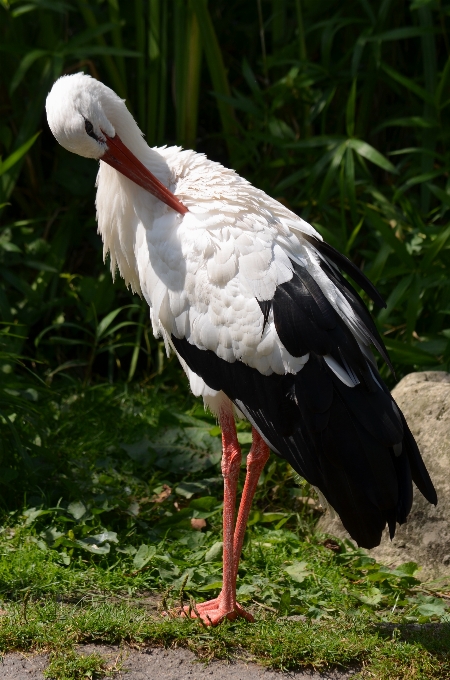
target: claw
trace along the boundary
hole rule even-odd
[[[240,617],[244,618],[248,621],[253,622],[254,618],[250,613],[245,610],[237,602],[232,610],[224,606],[219,596],[218,598],[202,603],[190,608],[185,606],[180,614],[194,618],[200,618],[204,624],[214,626],[220,623],[224,618],[233,621]]]

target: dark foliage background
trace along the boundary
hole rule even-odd
[[[420,368],[447,369],[450,358],[449,209],[450,2],[446,0],[345,0],[341,2],[302,0],[179,0],[91,1],[1,0],[0,43],[0,199],[1,209],[0,246],[0,424],[5,481],[32,453],[36,436],[43,438],[49,421],[43,421],[43,401],[85,386],[138,380],[148,386],[161,385],[190,404],[185,381],[174,361],[168,364],[161,347],[151,336],[147,307],[117,279],[114,283],[104,262],[95,223],[95,163],[68,153],[57,145],[46,124],[43,102],[54,80],[62,74],[84,70],[107,83],[125,98],[151,144],[175,143],[193,147],[234,168],[316,226],[326,239],[354,260],[379,288],[387,302],[386,310],[373,310],[399,376]],[[14,466],[8,457],[13,449],[18,457]]]

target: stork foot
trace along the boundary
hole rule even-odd
[[[195,610],[191,607],[184,607],[183,611],[185,615],[189,616],[189,612],[192,619],[200,617],[204,624],[214,626],[218,624],[225,618],[232,621],[236,620],[239,616],[250,622],[254,622],[254,617],[241,606],[237,602],[231,609],[225,606],[223,600],[219,594],[219,597],[209,601],[195,605]]]

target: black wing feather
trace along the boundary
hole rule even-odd
[[[412,504],[412,480],[430,503],[436,503],[436,493],[413,437],[402,414],[383,383],[374,363],[368,360],[350,329],[330,303],[317,283],[304,267],[293,263],[293,278],[277,288],[271,301],[258,301],[266,324],[272,309],[276,330],[282,343],[294,357],[309,355],[308,361],[297,374],[265,376],[241,361],[227,362],[209,350],[201,350],[186,339],[172,336],[173,346],[192,371],[214,390],[222,390],[250,421],[275,453],[285,458],[299,474],[321,491],[340,516],[343,524],[359,545],[368,548],[378,545],[387,523],[392,538],[397,523],[405,522]],[[360,297],[335,266],[341,267],[379,304],[381,299],[372,285],[354,265],[332,248],[315,237],[303,236],[321,253],[321,268],[350,304],[366,334],[389,364],[389,358],[374,323]],[[338,378],[325,361],[324,355],[331,355],[358,383],[351,388]]]
[[[366,293],[373,301],[378,306],[382,308],[386,308],[386,303],[372,283],[354,263],[326,242],[316,238],[317,237],[302,232],[302,237],[312,245],[324,256],[351,277]]]

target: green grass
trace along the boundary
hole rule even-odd
[[[420,583],[417,564],[409,563],[391,571],[348,543],[327,540],[313,532],[317,513],[312,491],[283,462],[273,456],[258,488],[239,571],[238,598],[255,614],[256,624],[227,623],[212,631],[194,622],[160,617],[155,606],[173,609],[193,599],[198,602],[216,595],[221,585],[221,512],[220,435],[215,422],[186,392],[182,383],[175,389],[168,380],[156,379],[151,386],[107,385],[53,389],[38,397],[42,441],[28,448],[28,466],[22,475],[20,454],[11,452],[6,469],[18,474],[5,491],[0,531],[0,650],[50,651],[51,661],[48,674],[69,679],[100,676],[108,667],[97,655],[79,656],[75,645],[87,643],[186,645],[204,658],[247,655],[274,668],[354,666],[379,678],[444,678],[449,669],[449,617],[442,584]],[[19,415],[13,422],[24,443],[30,440],[29,423]],[[248,425],[241,424],[238,431],[245,457],[249,447]],[[204,519],[203,531],[192,529],[191,519]]]
[[[2,650],[17,649],[29,652],[52,652],[52,666],[65,673],[57,678],[69,678],[86,677],[80,672],[89,668],[98,673],[106,666],[99,656],[91,655],[79,661],[74,650],[76,645],[94,643],[121,645],[185,646],[204,659],[249,658],[269,667],[287,670],[313,666],[322,669],[333,667],[343,668],[356,667],[361,671],[360,677],[375,677],[380,680],[402,678],[447,678],[450,671],[448,651],[450,643],[450,631],[448,625],[411,630],[401,626],[391,629],[379,627],[367,616],[341,616],[338,620],[304,621],[279,620],[272,615],[260,615],[253,625],[242,622],[226,622],[214,629],[202,627],[195,620],[158,618],[147,613],[138,600],[132,603],[122,602],[112,604],[104,601],[85,601],[75,604],[51,601],[28,603],[26,616],[22,605],[10,604],[0,626],[0,643]]]

